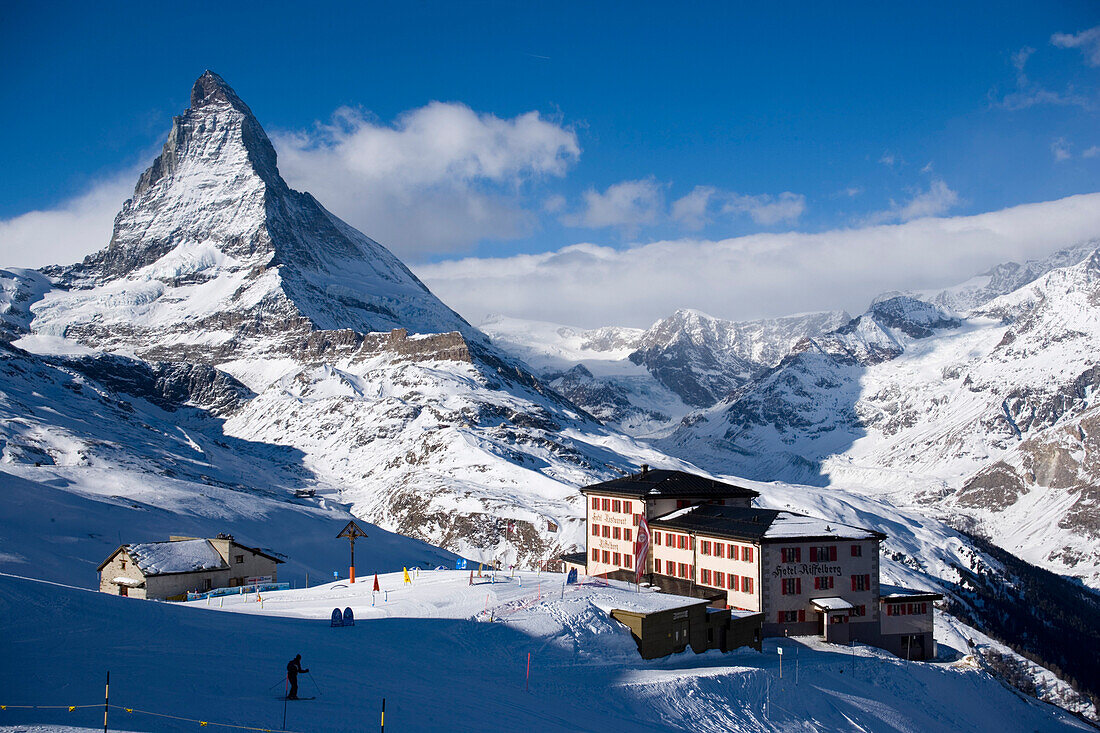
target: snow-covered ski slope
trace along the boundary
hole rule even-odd
[[[371,615],[369,584],[333,584],[308,590],[266,594],[261,612],[255,599],[221,609],[139,601],[0,575],[0,633],[9,667],[21,672],[5,676],[4,704],[76,705],[101,703],[106,670],[111,670],[111,700],[122,706],[209,722],[281,729],[286,661],[299,652],[311,673],[299,679],[301,694],[317,697],[288,706],[286,728],[295,731],[357,731],[377,727],[382,697],[386,698],[387,731],[668,731],[1054,731],[1091,729],[1065,712],[1011,692],[983,672],[949,625],[940,623],[942,662],[912,664],[866,647],[838,648],[809,639],[767,640],[763,651],[685,653],[652,662],[639,659],[628,632],[597,607],[632,592],[570,587],[561,598],[561,575],[542,575],[543,599],[537,599],[539,577],[501,578],[497,584],[469,586],[467,572],[426,571],[409,588],[397,572],[379,579],[390,591],[389,609]],[[9,708],[0,713],[0,725],[13,732],[29,725],[59,724],[92,730],[101,723],[102,707],[44,711]],[[199,724],[111,709],[113,728],[142,731],[194,730]],[[328,610],[350,604],[360,616],[353,628],[329,628]],[[479,606],[487,593],[495,620],[490,624]],[[784,674],[780,679],[778,645],[784,646]],[[532,656],[529,690],[525,678],[528,653]]]

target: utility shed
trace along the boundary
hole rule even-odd
[[[596,603],[609,615],[629,628],[643,659],[654,659],[685,651],[689,645],[697,654],[712,649],[718,649],[724,652],[743,646],[760,649],[763,614],[710,608],[705,600],[650,593],[625,602],[619,601],[613,604]]]

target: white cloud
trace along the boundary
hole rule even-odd
[[[776,196],[772,196],[765,194],[755,196],[731,194],[722,207],[722,213],[747,214],[758,224],[765,225],[772,225],[784,221],[793,221],[798,219],[806,209],[806,201],[804,195],[784,192]]]
[[[1090,158],[1097,157],[1100,153],[1100,146],[1095,146],[1095,145],[1088,148],[1082,152],[1082,158]]]
[[[603,193],[591,188],[583,194],[584,204],[580,211],[563,215],[560,220],[568,226],[592,228],[619,227],[628,230],[635,230],[640,226],[656,223],[662,214],[664,205],[663,186],[651,178],[639,180],[625,181],[609,186]]]
[[[878,162],[888,167],[894,166],[897,161],[896,156],[891,153],[887,152],[880,157]]]
[[[1090,100],[1085,97],[1068,90],[1064,92],[1058,92],[1047,89],[1029,79],[1025,70],[1026,64],[1036,50],[1030,47],[1024,47],[1012,55],[1012,64],[1015,70],[1016,89],[1006,94],[996,103],[1009,110],[1020,110],[1039,105],[1071,105],[1087,108],[1091,106]]]
[[[717,192],[715,188],[707,186],[696,186],[691,192],[673,203],[671,210],[671,218],[680,223],[687,229],[693,231],[703,228],[710,222],[707,211],[711,201]]]
[[[379,123],[359,110],[342,107],[328,124],[319,124],[313,130],[276,133],[272,137],[279,154],[280,170],[292,187],[312,192],[327,208],[405,257],[443,251],[460,251],[483,239],[506,239],[524,235],[534,227],[535,214],[527,209],[519,190],[530,180],[562,176],[580,154],[576,133],[531,111],[508,120],[475,111],[462,104],[434,102],[403,114],[391,125]]]
[[[948,286],[1003,261],[1044,255],[1059,247],[1096,237],[1100,229],[1100,194],[1087,194],[1045,203],[1031,204],[974,216],[918,219],[907,223],[810,233],[766,233],[717,241],[694,239],[662,241],[620,249],[592,244],[578,244],[547,253],[449,261],[417,267],[418,274],[445,301],[475,323],[490,312],[590,327],[611,324],[645,326],[681,307],[695,308],[722,317],[740,319],[837,308],[861,313],[873,297],[885,291]]]
[[[959,195],[940,179],[931,180],[928,190],[918,191],[907,201],[898,203],[892,200],[890,209],[873,213],[863,218],[863,223],[872,225],[888,222],[906,222],[914,219],[942,215],[961,202]]]
[[[39,267],[52,264],[73,264],[89,254],[107,246],[112,236],[114,218],[124,202],[131,195],[140,170],[134,169],[118,173],[93,185],[83,193],[51,209],[31,211],[5,220],[0,220],[0,266]]]
[[[1088,65],[1094,67],[1100,66],[1100,25],[1074,34],[1057,33],[1052,35],[1051,42],[1055,46],[1063,48],[1076,48],[1081,50]]]
[[[1052,154],[1057,162],[1068,160],[1072,157],[1067,142],[1064,138],[1058,138],[1052,142],[1051,147]]]

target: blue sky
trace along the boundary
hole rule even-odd
[[[151,162],[196,77],[208,67],[226,77],[273,137],[290,185],[310,190],[333,210],[445,284],[459,258],[467,272],[586,243],[621,253],[657,242],[721,242],[758,234],[824,234],[851,229],[903,227],[925,217],[963,217],[1100,191],[1100,4],[1051,2],[927,3],[899,10],[892,4],[699,4],[687,9],[661,4],[394,3],[385,5],[273,3],[230,7],[209,3],[109,11],[88,5],[7,7],[0,18],[1,106],[6,112],[0,141],[0,264],[35,265],[31,251],[76,259],[108,241],[110,219],[140,170]],[[614,317],[643,323],[652,313],[617,312],[592,303],[569,310],[518,306],[516,314],[596,321]],[[1002,251],[988,242],[978,254],[916,279],[916,288],[956,279]],[[753,308],[713,298],[697,304],[729,317],[749,315]],[[1046,242],[1002,248],[1007,256],[1031,255],[1052,243]],[[825,305],[828,288],[816,299],[786,303],[788,310]],[[837,305],[853,307],[856,298],[838,282]],[[1081,223],[1064,234],[1072,238],[1092,225],[1090,206]],[[894,275],[866,287],[899,285]],[[750,315],[783,311],[779,302]],[[38,247],[31,230],[52,239]],[[440,152],[439,136],[457,138]]]

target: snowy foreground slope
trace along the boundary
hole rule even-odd
[[[111,701],[136,710],[111,709],[112,730],[194,730],[199,723],[149,716],[138,709],[216,723],[282,728],[285,662],[299,652],[311,673],[300,678],[300,692],[317,698],[288,704],[286,729],[352,731],[376,727],[385,696],[387,731],[472,730],[593,731],[627,730],[758,731],[762,730],[975,731],[1090,730],[1089,726],[1055,708],[1012,693],[983,672],[949,625],[940,624],[942,663],[909,663],[869,648],[837,648],[806,639],[768,640],[762,652],[688,654],[647,662],[638,657],[628,633],[598,607],[628,602],[633,591],[585,587],[562,590],[562,576],[526,574],[490,585],[469,586],[466,572],[424,571],[411,587],[402,586],[399,572],[379,578],[390,597],[378,593],[373,609],[368,585],[335,585],[265,595],[262,611],[253,598],[223,607],[142,602],[0,575],[0,624],[7,659],[22,671],[4,685],[7,704],[101,705],[97,707],[43,711],[10,708],[0,713],[0,726],[57,724],[92,729],[101,724],[103,678],[111,670]],[[353,606],[359,618],[354,628],[329,629],[328,612],[333,606]],[[779,679],[777,644],[785,646],[783,678]],[[525,689],[527,654],[531,654],[530,689]],[[495,621],[487,623],[486,602]]]

